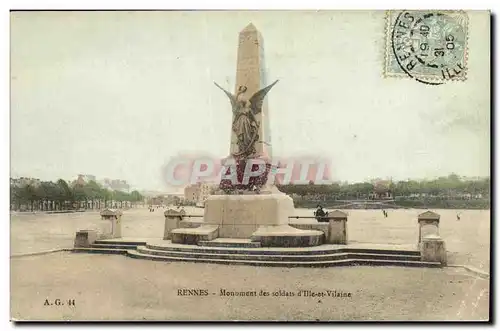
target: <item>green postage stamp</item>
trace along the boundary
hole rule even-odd
[[[454,11],[400,10],[394,11],[387,11],[386,46],[385,77],[409,77],[426,84],[438,85],[451,80],[465,80],[467,71],[467,49],[468,27],[468,15],[463,11]]]

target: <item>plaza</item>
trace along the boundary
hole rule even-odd
[[[238,266],[177,262],[173,263],[133,259],[123,256],[73,253],[65,251],[37,255],[33,253],[73,247],[75,230],[83,228],[97,228],[103,224],[97,212],[66,214],[39,214],[23,213],[13,214],[11,218],[11,255],[16,256],[11,258],[11,314],[14,319],[72,320],[243,320],[293,320],[469,320],[488,319],[489,278],[489,248],[490,210],[461,210],[461,221],[456,221],[456,210],[436,210],[441,216],[440,232],[447,244],[448,267],[436,269],[431,268],[379,267],[284,268]],[[416,217],[422,210],[391,210],[385,219],[380,210],[345,210],[349,215],[350,243],[381,244],[414,244],[418,235]],[[164,222],[163,211],[149,212],[146,207],[124,211],[122,237],[139,237],[150,240],[161,240]],[[272,293],[281,290],[288,292],[333,290],[353,293],[351,298],[273,296]],[[251,297],[219,296],[220,288],[229,291],[269,291],[270,297]],[[76,306],[43,307],[46,299],[75,299]],[[178,289],[206,289],[210,294],[206,297],[178,295]],[[298,215],[310,215],[313,210],[295,209]],[[201,214],[202,208],[187,208],[188,213]],[[454,265],[469,266],[479,274]]]

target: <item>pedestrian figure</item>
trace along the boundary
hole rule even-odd
[[[317,209],[314,213],[314,215],[316,218],[318,222],[328,222],[328,219],[324,218],[327,216],[327,213],[324,211],[322,206],[318,204]]]

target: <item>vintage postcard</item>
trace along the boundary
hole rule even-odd
[[[16,321],[490,321],[490,159],[490,69],[490,11],[445,10],[374,10],[370,11],[11,11],[10,16],[10,106],[11,128],[10,211],[10,317]]]

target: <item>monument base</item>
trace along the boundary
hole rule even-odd
[[[204,245],[217,238],[226,239],[248,239],[263,247],[300,247],[315,246],[323,244],[325,237],[325,232],[311,229],[299,229],[289,226],[289,216],[293,215],[294,207],[292,198],[281,192],[272,193],[271,187],[268,194],[253,194],[247,190],[245,194],[223,195],[210,195],[205,203],[204,218],[203,222],[187,222],[181,221],[177,223],[178,228],[172,229],[165,227],[173,244]]]
[[[282,193],[272,193],[270,194],[227,195],[215,195],[209,196],[205,203],[204,222],[207,224],[219,226],[219,237],[224,238],[251,238],[253,233],[260,227],[266,225],[277,225],[288,224],[288,219],[293,213],[294,207],[292,198]]]

